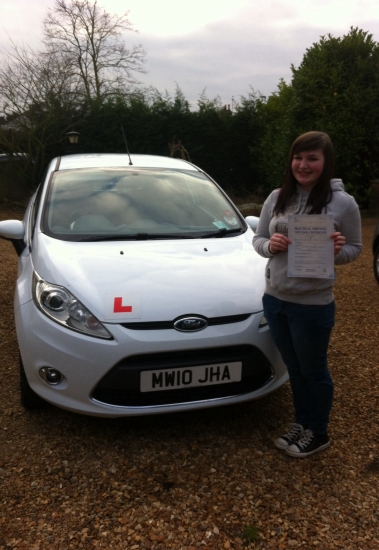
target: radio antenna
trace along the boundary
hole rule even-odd
[[[123,127],[122,123],[121,126],[121,127],[125,143],[127,153],[129,157],[129,165],[133,165],[130,154],[129,152],[127,143]]]

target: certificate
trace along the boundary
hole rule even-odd
[[[312,215],[302,215],[290,214],[288,217],[288,237],[291,241],[288,247],[288,264],[287,277],[294,277],[325,278],[334,279],[334,240],[329,237],[335,232],[333,216],[328,214]]]

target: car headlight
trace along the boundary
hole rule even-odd
[[[49,283],[40,278],[35,271],[33,274],[33,298],[34,302],[41,312],[48,316],[52,320],[72,330],[91,336],[104,339],[113,339],[113,337],[95,316],[78,300],[64,287]]]

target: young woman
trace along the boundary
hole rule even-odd
[[[327,366],[327,350],[334,321],[335,309],[333,290],[334,280],[321,278],[287,277],[288,246],[292,243],[288,237],[288,214],[332,214],[334,222],[334,232],[329,236],[334,242],[335,264],[343,264],[354,261],[361,252],[361,223],[359,210],[354,198],[347,194],[340,179],[332,179],[334,167],[334,155],[332,143],[328,135],[320,132],[309,132],[298,137],[292,145],[283,187],[273,191],[264,203],[253,244],[256,251],[262,256],[268,258],[266,269],[266,285],[263,300],[264,313],[276,344],[288,369],[295,410],[295,422],[289,426],[289,431],[274,441],[275,446],[293,457],[306,457],[327,448],[331,443],[327,432],[333,396],[333,383]]]

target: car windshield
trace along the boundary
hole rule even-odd
[[[78,241],[122,240],[127,239],[206,238],[234,236],[245,231],[246,227],[235,209],[214,183],[201,173],[190,170],[138,169],[132,168],[98,168],[57,171],[52,178],[43,214],[42,230],[50,236],[61,240]]]

